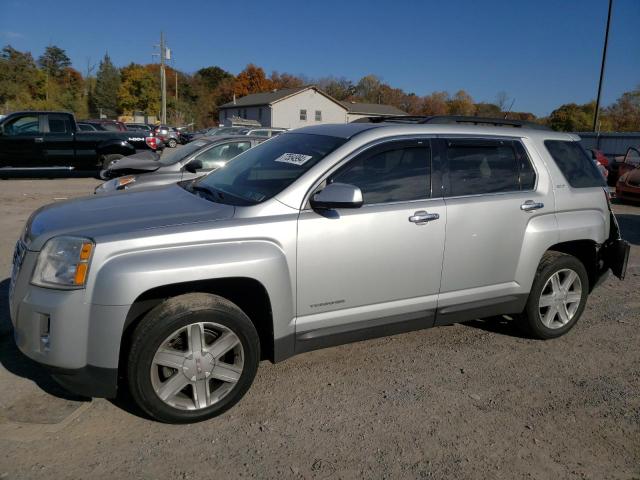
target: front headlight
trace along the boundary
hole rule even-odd
[[[94,247],[94,242],[88,238],[64,236],[60,236],[48,240],[38,257],[31,283],[38,286],[53,288],[70,289],[84,288]]]

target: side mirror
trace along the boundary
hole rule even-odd
[[[194,159],[185,165],[184,169],[189,172],[191,173],[195,173],[203,168],[203,164],[201,160],[197,159]]]
[[[316,193],[311,197],[310,202],[311,207],[315,210],[342,208],[360,208],[363,204],[363,198],[361,190],[356,186],[343,183],[333,183],[328,185],[322,190]]]

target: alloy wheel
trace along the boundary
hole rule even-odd
[[[161,343],[153,358],[151,368],[151,382],[156,395],[165,403],[180,410],[197,410],[206,408],[218,402],[232,390],[242,375],[244,363],[244,351],[240,340],[236,334],[227,327],[213,322],[199,322],[182,327],[171,334]]]
[[[550,329],[555,329],[562,328],[573,319],[580,305],[582,297],[582,284],[579,276],[574,270],[568,269],[563,269],[552,274],[543,287],[538,304],[540,319],[544,326]]]

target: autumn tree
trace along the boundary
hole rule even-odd
[[[8,45],[0,51],[0,111],[8,112],[12,110],[31,108],[37,108],[37,102],[44,101],[44,76],[38,69],[32,55],[28,52],[21,52]]]
[[[271,88],[275,89],[296,88],[301,87],[305,84],[304,80],[300,77],[291,74],[285,73],[280,74],[276,70],[270,74],[269,80],[271,84]]]
[[[369,103],[381,103],[380,99],[382,82],[377,76],[370,74],[372,75],[367,75],[361,78],[356,85],[355,94],[362,102]]]
[[[218,66],[210,66],[201,69],[196,72],[194,76],[201,86],[210,92],[213,92],[224,79],[232,79],[233,75]]]
[[[629,92],[623,93],[621,97],[617,99],[615,103],[605,110],[604,115],[609,120],[612,127],[615,131],[640,131],[640,85],[634,90]]]
[[[236,96],[244,96],[255,93],[265,92],[273,89],[271,81],[267,78],[263,69],[253,64],[248,64],[246,68],[241,72],[240,72],[236,78],[234,86],[234,92]]]
[[[589,131],[592,127],[592,122],[595,105],[595,101],[587,104],[580,105],[573,103],[565,104],[551,112],[547,122],[550,127],[555,130],[568,132],[575,131]]]
[[[448,111],[449,94],[445,91],[438,92],[434,92],[429,95],[424,97],[422,102],[422,106],[421,113],[424,115],[446,115]]]
[[[108,54],[106,52],[100,64],[96,75],[95,88],[93,89],[91,101],[91,110],[97,113],[102,112],[108,115],[115,115],[118,107],[118,93],[121,79],[119,70],[113,64]]]
[[[480,102],[475,104],[475,115],[482,117],[499,118],[503,116],[501,106],[492,103]]]
[[[324,77],[313,83],[316,83],[320,89],[335,99],[341,101],[349,100],[356,92],[356,87],[351,81],[343,77],[339,78],[331,77]]]
[[[475,110],[475,106],[472,97],[468,93],[463,90],[459,90],[447,103],[448,113],[451,115],[458,115],[469,116],[474,114]]]
[[[118,92],[118,107],[120,111],[127,112],[141,111],[146,114],[158,114],[160,107],[160,93],[153,75],[150,71],[143,66],[133,63],[121,69],[121,83]]]

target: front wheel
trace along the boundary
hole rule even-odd
[[[134,331],[128,362],[128,380],[131,393],[137,404],[154,419],[169,423],[190,423],[209,419],[222,413],[237,403],[249,389],[256,374],[260,355],[259,337],[251,320],[232,302],[214,295],[198,293],[183,295],[167,300],[148,313]]]
[[[110,178],[109,174],[109,170],[112,165],[118,160],[125,156],[118,154],[107,154],[102,157],[102,168],[98,174],[99,178],[103,180],[107,180]]]
[[[586,270],[582,262],[572,255],[554,251],[549,251],[544,254],[537,271],[525,310],[521,315],[520,322],[525,331],[535,338],[546,339],[559,337],[569,331],[577,322],[585,307],[589,290],[589,282]]]
[[[167,145],[171,148],[176,148],[177,144],[177,141],[174,139],[172,138],[168,140]]]

